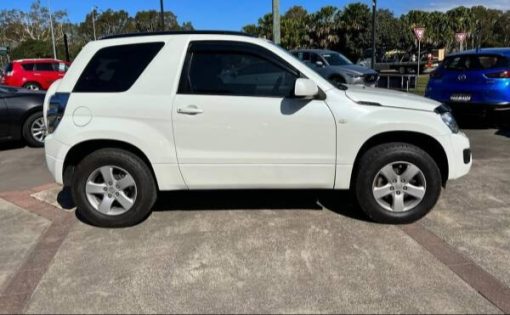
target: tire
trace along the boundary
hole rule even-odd
[[[28,117],[25,121],[22,128],[22,135],[27,144],[31,147],[43,147],[44,145],[45,130],[43,116],[43,112],[36,112]]]
[[[435,162],[429,154],[414,145],[403,143],[387,143],[370,148],[361,158],[355,179],[355,196],[362,210],[373,220],[380,223],[395,224],[405,224],[414,222],[426,216],[436,204],[440,196],[442,188],[442,182],[440,170]],[[403,178],[417,171],[413,166],[420,172],[409,178]],[[376,193],[383,197],[376,198]],[[422,198],[414,196],[423,194]],[[393,178],[390,183],[388,177]]]
[[[33,82],[29,82],[25,84],[24,83],[23,88],[31,90],[41,90],[41,86],[37,83]]]
[[[148,216],[157,198],[157,189],[153,175],[147,164],[135,154],[121,149],[108,148],[95,151],[83,159],[77,166],[72,182],[72,194],[77,207],[78,215],[89,224],[101,227],[126,227],[138,224]],[[111,183],[103,177],[104,173],[111,174]],[[108,173],[109,168],[113,170]],[[131,206],[126,207],[126,199],[127,204]],[[131,178],[124,174],[127,173]],[[125,188],[119,185],[127,186]]]

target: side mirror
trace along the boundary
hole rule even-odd
[[[309,79],[302,78],[298,78],[295,83],[295,93],[294,93],[296,97],[311,98],[315,96],[319,93],[319,89],[316,83],[313,81]]]
[[[316,61],[316,63],[315,63],[317,67],[324,67],[324,63],[321,61]]]

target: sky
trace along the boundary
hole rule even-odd
[[[205,29],[210,30],[215,29],[239,31],[246,24],[256,23],[259,17],[271,11],[271,0],[165,0],[165,9],[173,12],[177,15],[179,22],[191,21],[196,29]],[[40,0],[43,5],[50,3],[52,10],[66,10],[71,22],[82,22],[87,14],[95,5],[101,10],[111,9],[118,10],[123,9],[132,14],[140,10],[154,9],[159,10],[159,0]],[[414,9],[418,9],[431,11],[436,10],[444,11],[460,5],[471,6],[480,4],[492,8],[510,10],[510,0],[378,0],[378,7],[389,9],[398,16]],[[282,14],[290,7],[294,5],[300,5],[311,11],[315,11],[326,5],[334,5],[340,7],[352,2],[361,2],[371,5],[372,0],[281,0]],[[33,0],[0,0],[0,9],[15,9],[28,10]]]

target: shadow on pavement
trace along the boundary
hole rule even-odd
[[[502,136],[509,138],[510,138],[510,127],[505,127],[507,128],[502,128],[498,130],[495,134],[495,135]]]
[[[336,213],[345,216],[355,219],[366,221],[368,219],[352,200],[351,194],[347,191],[298,190],[224,190],[220,191],[195,191],[161,192],[153,211],[194,211],[219,210],[322,210],[323,207]]]
[[[6,142],[0,142],[0,151],[4,151],[8,150],[19,149],[23,148],[27,145],[24,142],[20,141],[10,141]]]
[[[271,210],[307,210],[320,211],[327,209],[339,215],[362,221],[371,222],[370,220],[356,204],[349,191],[295,190],[223,190],[219,191],[186,191],[160,192],[153,210],[158,212],[175,211],[219,211],[223,210],[232,211]],[[71,209],[75,206],[69,190],[64,190],[59,193],[58,199],[61,206],[65,209]],[[82,223],[92,225],[80,215],[79,208],[75,215]]]

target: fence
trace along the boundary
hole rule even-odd
[[[408,92],[411,88],[416,90],[417,84],[417,76],[413,74],[393,74],[381,73],[380,78],[377,84],[377,87],[385,88],[390,89],[397,89]]]

